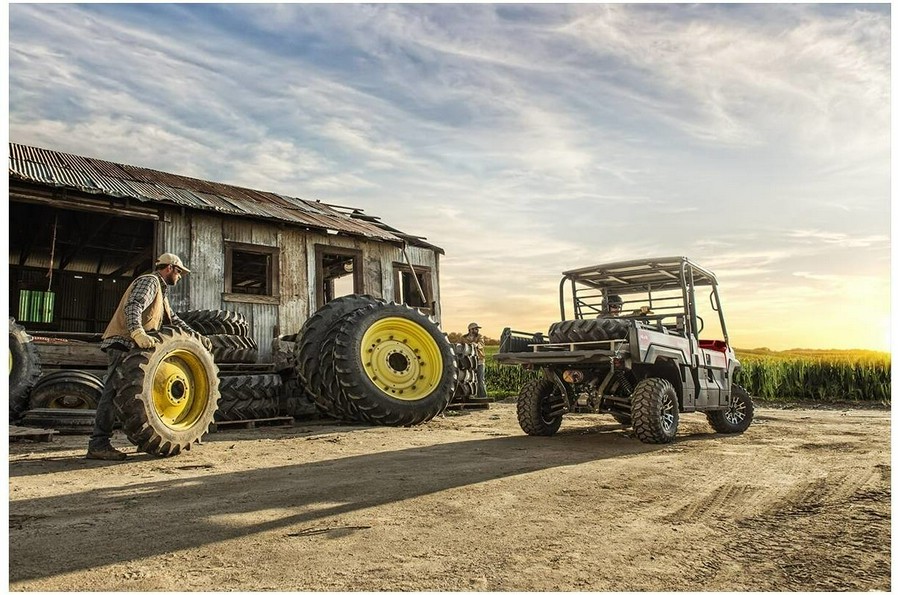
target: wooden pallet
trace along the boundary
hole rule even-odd
[[[24,440],[29,440],[39,442],[51,442],[53,435],[58,434],[58,430],[9,425],[9,436],[11,441]]]
[[[294,417],[277,417],[256,419],[223,421],[215,422],[210,431],[215,432],[220,430],[241,429],[251,429],[261,427],[288,427],[294,425]]]

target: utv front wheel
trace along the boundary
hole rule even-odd
[[[544,378],[528,381],[522,388],[517,400],[517,417],[521,428],[526,434],[534,436],[550,436],[556,434],[561,424],[563,411],[559,411],[559,405],[564,403],[564,397],[554,383]]]
[[[754,405],[748,392],[742,387],[738,385],[733,385],[728,409],[710,412],[706,413],[709,424],[717,433],[743,433],[749,426],[754,416]]]
[[[677,395],[671,383],[664,379],[658,378],[645,378],[636,385],[632,395],[632,422],[635,434],[642,442],[655,444],[668,443],[672,441],[676,435],[679,419],[679,413]]]

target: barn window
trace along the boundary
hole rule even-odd
[[[335,298],[350,294],[363,294],[362,252],[358,250],[324,245],[316,245],[317,307],[321,307]]]
[[[275,247],[229,242],[226,246],[225,271],[225,293],[230,294],[231,298],[239,301],[241,296],[279,297],[278,272],[279,250]]]
[[[394,263],[394,301],[414,307],[428,313],[433,313],[433,293],[431,279],[431,269],[427,267],[414,266],[410,268],[408,264]]]

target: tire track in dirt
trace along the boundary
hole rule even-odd
[[[885,465],[874,465],[855,473],[831,473],[807,481],[781,493],[746,485],[720,485],[696,502],[683,507],[671,518],[675,522],[703,522],[721,533],[732,534],[723,547],[710,551],[699,561],[696,573],[697,584],[706,589],[730,589],[729,585],[738,584],[749,590],[886,590],[890,588],[890,474]]]

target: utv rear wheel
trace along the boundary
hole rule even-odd
[[[642,442],[655,444],[668,443],[672,441],[676,435],[679,419],[678,401],[676,392],[669,381],[659,378],[645,378],[636,385],[632,395],[632,422],[635,434]]]
[[[141,451],[160,456],[171,456],[188,449],[207,432],[214,418],[220,394],[218,370],[210,354],[197,339],[181,329],[165,327],[158,334],[159,343],[150,350],[133,349],[127,353],[120,367],[121,373],[117,379],[114,403],[117,415],[129,440]]]
[[[706,414],[710,426],[718,433],[742,433],[747,429],[752,421],[754,413],[754,405],[748,392],[742,387],[738,385],[733,385],[728,409],[708,412]]]
[[[534,436],[550,436],[556,433],[560,427],[562,419],[562,413],[559,409],[559,405],[563,403],[565,398],[553,382],[544,378],[539,378],[530,381],[523,386],[517,400],[517,417],[521,428],[526,434]]]

